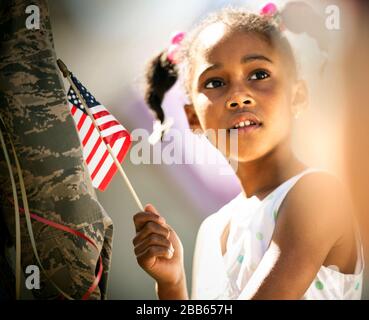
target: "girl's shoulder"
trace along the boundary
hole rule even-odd
[[[350,268],[356,264],[356,252],[358,247],[355,245],[357,236],[355,226],[354,209],[348,192],[343,183],[335,176],[327,172],[314,172],[301,177],[288,192],[281,206],[273,237],[274,242],[287,244],[285,250],[297,250],[309,255],[313,254],[317,257],[321,257],[326,262],[327,257],[331,264],[337,265],[341,271],[350,266]]]
[[[331,173],[321,170],[312,170],[307,174],[301,175],[299,178],[293,185],[286,196],[285,202],[308,205],[309,204],[314,205],[318,204],[323,205],[323,202],[327,202],[331,201],[334,205],[341,203],[345,203],[348,204],[349,200],[349,193],[340,179]]]
[[[333,237],[339,238],[342,233],[346,231],[348,225],[352,224],[353,210],[352,204],[348,192],[341,181],[334,175],[325,171],[314,171],[300,177],[286,195],[281,205],[279,215],[286,226],[297,227],[301,230],[312,233],[317,230],[328,230],[327,235],[329,234]]]
[[[293,206],[305,205],[305,206],[323,205],[323,201],[326,202],[330,200],[335,204],[342,202],[349,202],[349,192],[345,189],[344,185],[338,177],[326,170],[317,168],[308,168],[288,180],[282,184],[275,190],[281,201],[280,205],[285,208],[288,204]]]

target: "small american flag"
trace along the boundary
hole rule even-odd
[[[93,96],[78,80],[75,76],[71,75],[72,81],[85,101],[95,120],[100,132],[95,128],[91,119],[84,108],[75,91],[70,87],[68,94],[69,107],[77,128],[78,133],[83,149],[83,156],[86,162],[93,186],[101,191],[104,191],[112,179],[117,170],[117,168],[103,140],[110,146],[114,154],[121,164],[131,144],[131,138],[129,132],[117,121],[115,117],[108,112],[106,108],[97,101]]]

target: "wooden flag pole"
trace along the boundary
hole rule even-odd
[[[71,73],[63,62],[58,58],[57,63],[59,68],[63,75],[68,81],[77,95],[79,99],[83,105],[94,126],[99,134],[112,158],[119,171],[130,191],[140,211],[144,211],[142,204],[135,191],[130,181],[124,171],[119,161],[113,152],[113,151],[109,144],[102,138],[101,133],[91,112],[86,103],[84,99],[70,77]]]

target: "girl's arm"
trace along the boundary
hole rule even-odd
[[[183,271],[183,278],[177,283],[167,284],[169,283],[156,283],[156,289],[158,297],[161,300],[188,300],[189,298],[188,292],[187,289],[185,273]]]
[[[349,207],[344,193],[335,179],[325,174],[319,173],[314,173],[300,179],[286,197],[281,207],[275,231],[268,250],[245,288],[238,299],[300,299],[313,282],[320,268],[325,261],[328,255],[340,240],[343,233],[349,226],[347,218]],[[322,284],[317,284],[320,289]]]

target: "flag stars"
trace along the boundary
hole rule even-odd
[[[73,82],[76,87],[75,91],[71,86],[70,88],[67,95],[68,97],[68,101],[72,104],[74,105],[81,110],[83,110],[83,104],[81,103],[86,103],[88,107],[94,107],[100,104],[93,95],[89,92],[87,88],[82,85],[74,76],[73,78]],[[82,101],[82,97],[83,99],[85,101]]]

